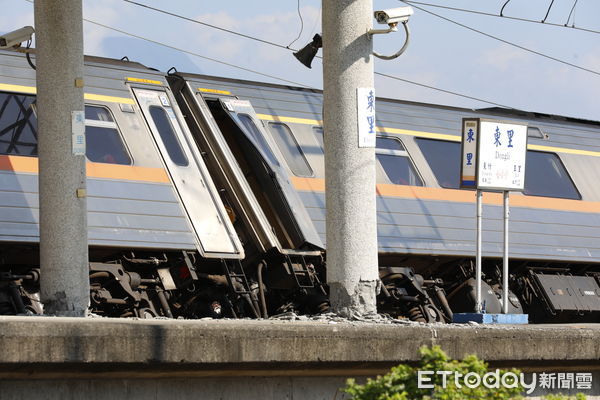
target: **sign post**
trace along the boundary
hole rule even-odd
[[[524,191],[527,142],[527,125],[505,121],[476,118],[463,118],[461,175],[460,188],[477,189],[477,232],[476,255],[476,313],[485,312],[482,302],[481,284],[482,274],[482,218],[483,210],[482,191],[503,191],[504,227],[502,297],[502,310],[504,314],[508,313],[508,296],[509,258],[508,254],[509,210],[509,191]]]
[[[509,191],[503,191],[504,227],[504,239],[503,243],[504,247],[503,256],[503,262],[502,305],[502,313],[507,314],[508,312],[508,300],[509,292],[508,294],[509,276],[509,230]]]
[[[476,303],[475,310],[478,314],[482,312],[482,292],[481,288],[482,274],[482,225],[483,209],[482,190],[478,189],[476,195],[477,197],[476,201],[477,213],[477,224],[476,259]]]

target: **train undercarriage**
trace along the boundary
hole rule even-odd
[[[307,315],[329,312],[328,288],[325,282],[325,261],[320,257],[293,256],[271,252],[251,261],[217,259],[213,260],[201,259],[193,252],[128,252],[107,258],[106,254],[98,253],[96,257],[105,258],[90,263],[90,313],[104,317],[171,318],[197,319],[202,318],[264,318],[288,312]],[[473,261],[469,259],[440,260],[405,259],[395,266],[380,266],[381,288],[377,296],[378,313],[418,322],[435,323],[450,323],[454,313],[473,312],[475,308],[475,274]],[[565,265],[512,260],[509,284],[509,313],[527,313],[532,323],[600,322],[600,313],[597,298],[600,293],[600,271],[588,265]],[[6,263],[0,274],[0,315],[43,314],[39,291],[40,268],[24,264]],[[482,298],[485,313],[502,313],[501,260],[485,260],[483,267]]]

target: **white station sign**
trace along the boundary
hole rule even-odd
[[[376,147],[376,126],[375,103],[375,88],[357,88],[357,98],[358,148],[372,148]]]
[[[520,191],[524,190],[527,144],[527,126],[522,124],[509,122],[484,119],[463,119],[463,137],[461,175],[461,187],[487,190]]]
[[[462,155],[461,174],[460,188],[476,188],[477,144],[479,124],[479,120],[469,119],[463,119]]]

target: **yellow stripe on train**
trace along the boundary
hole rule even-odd
[[[88,100],[127,104],[135,104],[133,99],[131,98],[112,96],[101,95],[89,93],[84,93],[84,99]],[[33,86],[26,86],[22,85],[6,84],[0,83],[0,91],[13,92],[25,94],[37,94],[37,89]]]

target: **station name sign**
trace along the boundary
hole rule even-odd
[[[524,190],[527,143],[527,125],[511,122],[477,118],[464,118],[462,122],[462,146],[461,175],[460,188],[507,191],[520,191]]]

